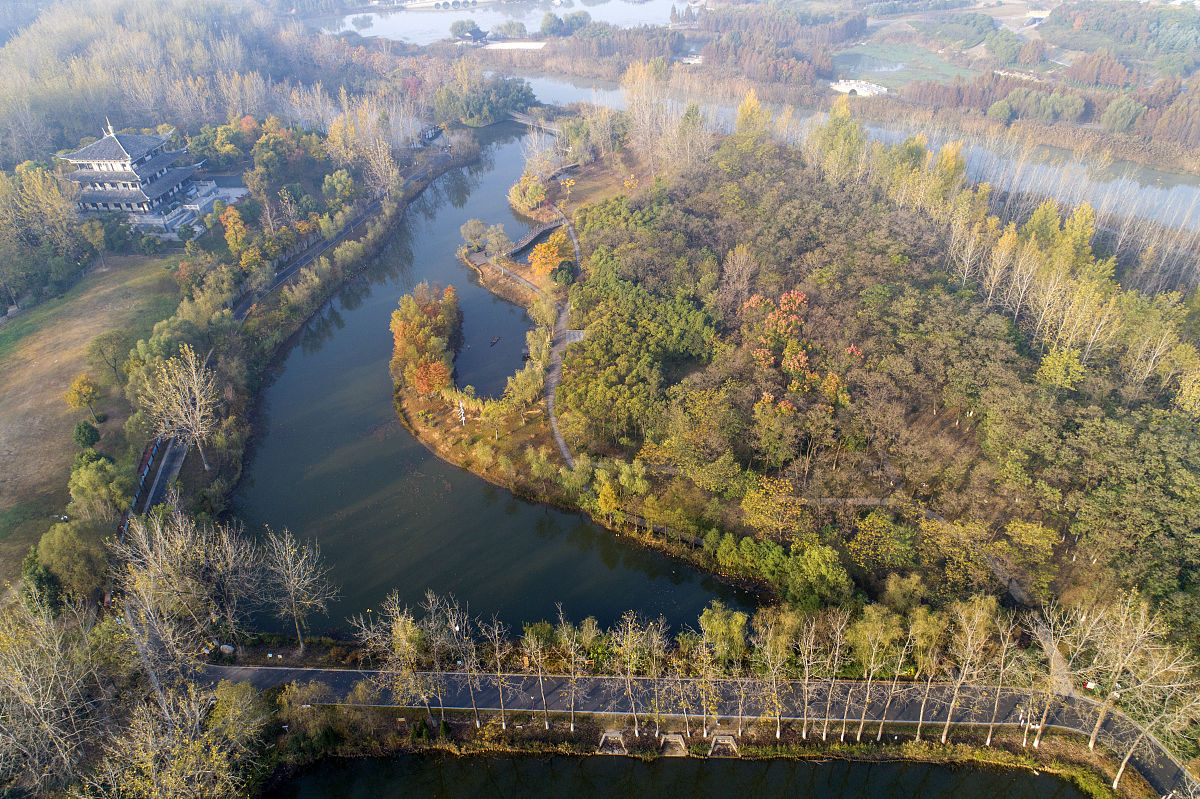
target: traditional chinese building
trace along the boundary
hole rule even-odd
[[[192,193],[192,177],[198,165],[173,166],[188,150],[167,150],[169,135],[116,134],[110,124],[104,137],[63,158],[78,167],[66,177],[79,187],[78,205],[83,212],[118,211],[134,215],[164,215]]]

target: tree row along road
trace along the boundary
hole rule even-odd
[[[551,713],[618,716],[631,723],[633,708],[646,731],[655,724],[655,707],[660,709],[658,723],[670,733],[700,728],[711,731],[715,716],[725,729],[750,724],[805,723],[809,739],[856,741],[862,725],[862,740],[874,740],[879,733],[880,721],[909,727],[923,721],[921,739],[935,741],[941,737],[954,691],[952,684],[933,683],[926,698],[925,682],[899,682],[893,695],[889,679],[872,683],[868,702],[866,682],[846,680],[813,680],[808,683],[806,712],[805,683],[793,680],[778,682],[774,691],[770,681],[756,678],[714,680],[710,690],[701,679],[666,676],[655,681],[647,677],[579,676],[574,683],[565,675],[544,675],[541,688],[536,674],[480,674],[419,672],[414,677],[426,686],[430,708],[495,713],[506,711],[543,713],[541,695],[544,687],[546,710]],[[1129,762],[1160,795],[1200,796],[1200,786],[1161,743],[1116,710],[1106,716],[1098,740],[1120,759],[1140,740]],[[986,729],[989,725],[1026,730],[1040,720],[1046,696],[1041,692],[981,685],[963,686],[955,703],[950,735],[963,726]],[[209,665],[202,671],[205,679],[247,682],[261,690],[296,682],[316,682],[327,686],[337,701],[344,699],[361,680],[387,681],[388,673],[368,670]],[[1090,734],[1096,719],[1097,703],[1079,696],[1054,696],[1046,727]],[[1032,730],[1027,733],[1030,743],[1036,737]],[[708,723],[701,719],[706,705]]]

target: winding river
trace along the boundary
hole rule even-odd
[[[571,618],[593,615],[606,626],[631,608],[650,618],[662,614],[674,629],[694,624],[701,609],[714,597],[744,607],[750,598],[669,558],[627,545],[581,516],[526,502],[434,457],[399,424],[391,399],[389,317],[400,296],[422,281],[457,287],[463,312],[465,345],[457,359],[458,381],[493,397],[503,391],[507,376],[520,368],[525,332],[532,326],[523,309],[491,295],[455,257],[462,223],[471,218],[503,223],[514,240],[527,228],[509,210],[505,193],[522,172],[524,128],[507,124],[483,130],[485,150],[479,163],[444,174],[411,206],[382,256],[304,327],[261,396],[258,434],[234,508],[250,530],[269,524],[318,541],[343,594],[324,630],[344,628],[344,618],[375,608],[392,589],[415,607],[427,589],[452,593],[478,615],[497,613],[510,624],[554,617],[558,601]]]
[[[493,296],[455,257],[462,223],[471,218],[503,223],[514,240],[527,228],[508,208],[506,190],[522,173],[524,128],[506,124],[481,131],[484,153],[479,162],[443,175],[411,206],[382,255],[307,324],[282,356],[270,383],[263,391],[253,451],[234,508],[250,529],[269,524],[318,541],[344,596],[321,630],[343,630],[345,617],[366,612],[394,590],[414,606],[428,589],[453,593],[477,615],[497,614],[510,624],[554,617],[559,601],[570,617],[594,616],[606,626],[630,608],[650,618],[662,614],[675,630],[695,623],[700,610],[714,597],[747,608],[751,598],[666,557],[632,547],[580,516],[524,501],[434,457],[399,424],[391,401],[389,316],[399,296],[421,281],[456,285],[463,311],[465,345],[456,362],[459,381],[488,396],[502,392],[507,376],[519,367],[529,321],[523,309]],[[397,758],[327,763],[275,789],[276,799],[397,796],[566,795],[578,797],[804,796],[944,799],[969,797],[1078,799],[1080,791],[1048,775],[910,763],[664,760],[649,763],[622,758],[576,758],[402,756]],[[617,87],[536,77],[530,80],[540,98],[560,103],[592,99],[619,106]],[[1138,189],[1158,197],[1196,196],[1194,179],[1171,180],[1142,170]],[[1090,176],[1100,186],[1116,178],[1111,174]]]

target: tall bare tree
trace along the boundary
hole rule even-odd
[[[429,702],[431,690],[422,668],[421,627],[410,610],[401,600],[397,592],[391,592],[377,613],[369,616],[360,615],[351,620],[357,637],[366,652],[379,667],[374,678],[381,689],[389,692],[393,703],[400,706],[414,706],[418,702],[424,706],[428,720],[433,723]]]
[[[506,712],[504,699],[507,686],[507,680],[503,670],[503,664],[512,650],[512,646],[507,625],[499,621],[498,617],[494,615],[491,619],[480,624],[481,631],[490,648],[494,667],[495,683],[500,705],[502,729],[506,729]]]
[[[639,717],[634,688],[635,681],[642,659],[644,648],[644,629],[635,612],[631,611],[625,613],[612,631],[613,645],[616,651],[614,665],[622,681],[633,718],[635,737],[640,735]]]
[[[951,657],[948,662],[953,664],[953,671],[949,672],[952,688],[946,717],[941,736],[941,743],[946,743],[950,726],[964,686],[974,681],[978,675],[991,638],[993,621],[997,611],[995,598],[987,595],[978,595],[954,603],[951,609],[953,624],[948,650]]]
[[[946,621],[943,615],[929,610],[922,605],[914,609],[910,619],[914,640],[914,657],[917,678],[924,677],[924,684],[915,739],[920,742],[926,710],[934,679],[940,671],[944,655]]]
[[[1002,608],[995,617],[995,647],[985,668],[987,674],[995,683],[993,705],[985,745],[990,746],[996,724],[1002,693],[1007,683],[1011,683],[1014,672],[1020,672],[1024,663],[1024,655],[1019,645],[1021,626],[1012,612]]]
[[[566,619],[560,604],[557,609],[558,613],[557,635],[562,658],[566,668],[570,707],[570,731],[575,732],[575,710],[578,691],[581,680],[585,672],[586,653],[584,649],[579,628]]]
[[[670,642],[668,625],[661,615],[657,620],[648,624],[644,631],[645,670],[652,683],[653,699],[653,708],[655,724],[655,737],[660,735],[660,721],[662,713],[662,683],[664,671],[666,667]]]
[[[190,346],[183,344],[179,355],[161,363],[151,375],[140,398],[140,403],[159,435],[178,438],[196,445],[200,453],[205,470],[210,469],[203,447],[204,441],[212,434],[216,420],[215,413],[218,397],[215,375],[207,368],[207,358],[202,362]]]
[[[316,542],[302,544],[286,529],[278,533],[270,531],[264,543],[265,563],[268,580],[272,588],[267,597],[280,618],[293,620],[301,653],[304,652],[303,630],[307,627],[307,618],[316,613],[325,613],[329,604],[338,598],[340,592],[328,579],[329,569],[323,564],[319,546]]]
[[[536,675],[542,704],[542,709],[545,729],[549,731],[550,725],[544,687],[544,680],[547,657],[547,643],[532,629],[527,629],[521,639],[521,651],[528,668],[532,669]]]
[[[809,711],[813,677],[821,670],[821,627],[819,617],[814,614],[805,617],[802,622],[797,641],[798,662],[801,673],[802,711],[802,738],[807,739],[809,723]]]
[[[863,669],[865,681],[860,720],[855,741],[861,740],[872,695],[872,687],[880,672],[891,659],[895,644],[902,634],[900,618],[883,605],[873,604],[866,607],[862,616],[850,629],[847,636],[850,645]]]
[[[0,608],[0,783],[10,783],[37,793],[75,777],[79,763],[79,754],[98,733],[100,718],[96,711],[105,704],[104,693],[96,690],[96,653],[91,652],[91,616],[72,606],[57,617],[41,597],[32,596],[26,601],[7,600]]]
[[[838,676],[845,662],[846,656],[845,650],[846,634],[850,619],[850,612],[841,608],[833,608],[824,613],[823,633],[824,655],[822,669],[828,680],[822,732],[822,741],[827,739],[832,701]]]

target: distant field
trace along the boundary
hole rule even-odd
[[[74,425],[88,413],[69,410],[61,397],[75,375],[87,369],[84,354],[85,346],[99,333],[120,326],[140,335],[148,334],[154,323],[171,314],[176,304],[176,286],[164,266],[174,264],[176,257],[108,256],[107,268],[94,270],[63,297],[41,304],[0,328],[0,490],[0,582],[14,578],[24,555],[50,523],[50,514],[60,512],[68,500],[66,484],[76,447],[70,439]],[[108,414],[100,449],[119,430],[128,414],[128,405],[108,387],[96,411]]]
[[[959,76],[967,79],[976,76],[978,72],[952,65],[933,53],[915,45],[868,43],[845,50],[834,56],[834,65],[840,74],[873,82],[894,89],[915,81],[927,80],[948,82]]]

